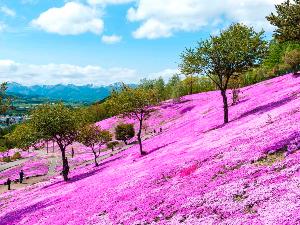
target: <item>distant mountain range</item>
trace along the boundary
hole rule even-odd
[[[26,86],[16,83],[9,83],[8,85],[7,94],[12,95],[26,97],[42,98],[52,100],[59,100],[67,102],[79,102],[90,103],[102,100],[110,95],[111,90],[120,86],[119,82],[109,86],[100,86],[98,87],[91,85],[76,86],[71,84],[67,85],[60,84],[56,85],[42,85]],[[135,86],[134,84],[129,86]]]

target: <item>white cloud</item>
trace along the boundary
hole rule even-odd
[[[238,1],[234,0],[225,0],[221,2],[218,0],[210,0],[209,3],[204,0],[139,0],[136,6],[132,7],[128,10],[127,17],[130,22],[142,22],[141,26],[132,34],[136,38],[145,38],[152,39],[162,37],[168,37],[179,31],[197,31],[205,27],[214,27],[231,22],[242,22],[248,25],[251,25],[258,29],[264,28],[266,30],[271,30],[272,28],[264,17],[274,10],[274,5],[282,2],[285,0],[242,0]]]
[[[59,8],[51,8],[44,12],[36,19],[31,22],[32,25],[45,31],[51,33],[56,33],[62,35],[76,35],[88,32],[90,32],[98,35],[102,33],[104,25],[103,21],[99,12],[97,9],[75,2],[67,2],[63,7]]]
[[[99,66],[87,65],[89,66],[81,66],[66,64],[48,64],[44,65],[26,64],[19,63],[11,60],[0,60],[0,82],[8,81],[11,82],[17,82],[25,85],[44,84],[74,84],[78,85],[91,84],[98,86],[99,85],[108,85],[116,82],[137,83],[142,78],[137,70],[126,68],[103,68]],[[165,70],[161,72],[152,73],[150,78],[162,76],[166,78],[173,74],[175,70]]]
[[[149,79],[153,79],[161,77],[166,81],[168,81],[173,75],[178,74],[181,72],[177,69],[166,69],[155,73],[151,73],[148,77]]]
[[[114,44],[119,42],[123,39],[122,38],[121,36],[113,35],[109,36],[106,35],[102,36],[102,42],[106,43],[107,44]]]
[[[0,12],[4,13],[6,16],[15,17],[16,16],[16,12],[15,11],[11,9],[6,6],[1,6],[0,8]]]
[[[98,5],[96,4],[101,5],[116,4],[124,4],[136,1],[134,0],[88,0],[88,3],[92,5]]]
[[[0,22],[0,32],[3,32],[6,28],[7,27],[5,23],[1,21]]]

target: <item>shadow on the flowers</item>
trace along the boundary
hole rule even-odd
[[[83,179],[87,178],[96,174],[100,172],[109,166],[106,165],[117,160],[123,157],[120,156],[113,159],[105,161],[102,164],[101,161],[99,167],[96,168],[86,173],[84,173],[72,176],[67,182],[66,182],[62,180],[58,181],[48,185],[45,186],[41,189],[45,189],[54,186],[58,184],[62,184],[64,183],[66,184],[76,182]]]
[[[188,99],[183,99],[185,100],[181,100],[180,102],[173,102],[165,103],[160,107],[163,109],[172,108],[177,106],[178,105],[188,102],[192,101]]]
[[[171,142],[167,144],[165,144],[161,146],[155,148],[147,152],[147,154],[150,154],[165,147],[166,147],[171,144],[173,144],[177,141],[172,141],[174,142]]]
[[[181,110],[180,113],[182,115],[186,113],[191,111],[191,110],[195,108],[195,106],[191,106],[187,107]]]
[[[108,167],[107,163],[108,164],[117,160],[123,157],[120,156],[113,159],[109,160],[108,160],[102,163],[100,162],[99,168],[98,166],[97,169],[95,169],[89,172],[81,174],[76,175],[72,177],[71,178],[68,182],[68,183],[72,183],[89,177],[92,176],[97,173],[102,171],[103,170]]]
[[[295,99],[295,96],[292,95],[292,96],[287,97],[278,101],[276,101],[263,105],[257,107],[242,114],[240,116],[233,120],[233,121],[238,120],[253,114],[261,114],[269,111],[275,108],[277,108],[288,103],[289,102]]]
[[[0,224],[3,225],[7,225],[16,224],[20,222],[26,215],[36,211],[40,209],[46,208],[50,206],[52,206],[62,201],[59,199],[52,201],[51,201],[48,199],[45,200],[20,209],[12,211],[8,213],[1,217],[0,218]]]
[[[261,114],[272,110],[273,109],[281,106],[284,105],[293,100],[297,98],[294,96],[290,96],[288,97],[287,97],[278,101],[276,101],[263,105],[257,107],[251,110],[247,111],[236,118],[230,121],[231,122],[233,122],[243,118],[249,116],[253,114]],[[221,124],[217,126],[207,130],[202,133],[205,133],[222,128],[228,124]]]

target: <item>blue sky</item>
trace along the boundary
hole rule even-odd
[[[214,34],[232,22],[242,22],[253,26],[258,30],[264,28],[267,32],[267,36],[271,34],[272,29],[264,17],[274,10],[274,5],[283,1],[279,0],[209,0],[81,0],[77,1],[51,0],[0,0],[0,81],[14,81],[28,85],[35,84],[51,84],[64,83],[104,85],[120,81],[135,83],[144,77],[151,78],[162,76],[166,79],[177,72],[177,66],[180,60],[179,56],[185,47],[194,46],[198,40],[207,38],[210,34]]]

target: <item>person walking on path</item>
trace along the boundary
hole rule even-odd
[[[19,178],[20,176],[19,181],[21,183],[23,183],[24,176],[24,172],[22,169],[19,174]]]
[[[11,182],[10,178],[8,178],[6,184],[7,186],[8,184],[8,190],[11,190]]]

